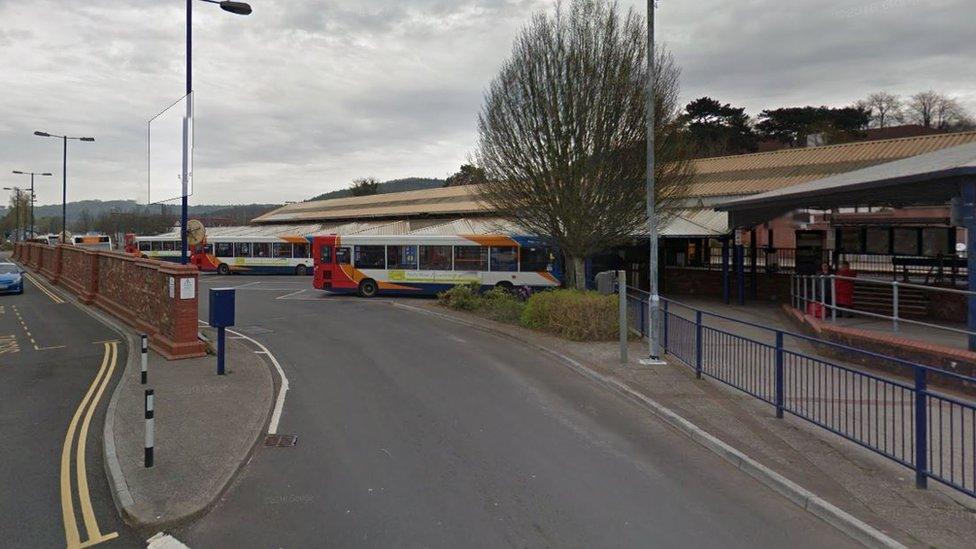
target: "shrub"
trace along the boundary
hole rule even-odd
[[[510,292],[500,288],[496,288],[484,293],[480,312],[487,318],[498,321],[515,324],[519,323],[525,306],[524,302]]]
[[[598,341],[613,340],[619,336],[617,295],[606,296],[595,292],[575,290],[555,290],[533,294],[526,303],[520,322],[527,327],[547,332],[575,341]]]
[[[480,289],[479,285],[474,282],[469,284],[459,284],[439,294],[438,295],[438,302],[442,305],[452,309],[458,310],[473,311],[478,309],[482,304],[482,298],[479,291]]]

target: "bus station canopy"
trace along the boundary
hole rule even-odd
[[[721,203],[715,206],[716,210],[729,212],[729,228],[749,227],[769,221],[789,212],[800,209],[829,210],[842,207],[871,206],[898,207],[944,205],[960,194],[960,183],[967,178],[976,178],[976,143],[970,143],[828,177]]]

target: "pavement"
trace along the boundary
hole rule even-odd
[[[101,547],[140,547],[142,539],[121,521],[114,506],[111,491],[103,473],[102,430],[106,407],[127,359],[127,348],[115,331],[102,324],[74,305],[71,298],[48,284],[42,276],[28,276],[23,295],[0,295],[0,432],[4,437],[0,449],[0,476],[3,480],[0,501],[0,547],[68,547],[87,543]]]
[[[114,451],[119,467],[111,476],[121,511],[129,523],[146,535],[182,524],[202,515],[216,502],[263,437],[273,404],[274,386],[271,366],[252,343],[232,334],[227,340],[225,376],[216,375],[216,356],[170,361],[153,352],[149,352],[147,384],[142,386],[139,360],[132,361],[120,381],[111,410],[113,414]],[[155,443],[153,468],[144,467],[144,392],[152,388],[155,398]],[[214,331],[208,328],[203,332],[211,341],[215,340]]]
[[[844,547],[857,545],[852,540],[688,438],[632,400],[573,372],[553,356],[508,338],[393,305],[393,300],[330,296],[310,289],[307,279],[235,277],[203,277],[202,287],[236,286],[238,290],[237,331],[258,339],[278,360],[290,383],[277,432],[299,436],[297,445],[284,448],[260,446],[215,507],[205,517],[170,533],[190,546],[301,547],[312,545],[374,547],[616,546],[621,547],[753,547],[757,546]]]
[[[914,489],[914,472],[797,418],[776,419],[774,409],[752,397],[712,380],[696,380],[692,370],[671,357],[665,366],[641,367],[636,360],[646,354],[646,343],[633,341],[629,347],[630,363],[619,364],[619,346],[615,343],[579,343],[566,341],[516,327],[487,321],[469,314],[446,310],[435,304],[415,301],[410,305],[480,323],[493,330],[558,352],[668,409],[716,438],[897,541],[912,547],[971,547],[976,535],[976,501],[930,481],[930,490]],[[788,319],[779,316],[777,308],[722,306],[708,300],[693,300],[688,304],[744,320],[788,327]],[[758,332],[742,334],[761,340],[766,335]]]

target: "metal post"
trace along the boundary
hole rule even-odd
[[[745,257],[744,250],[744,246],[740,244],[741,245],[736,245],[736,263],[737,285],[737,297],[739,305],[744,305],[745,301],[745,276],[744,261]]]
[[[63,172],[62,207],[62,221],[61,244],[66,244],[66,178],[67,138],[65,135],[63,138]]]
[[[153,467],[154,461],[154,391],[148,388],[145,392],[145,444],[144,467],[149,468]]]
[[[654,174],[655,158],[654,154],[655,142],[655,71],[654,48],[654,0],[648,0],[647,5],[648,24],[647,29],[647,92],[646,96],[647,126],[646,203],[648,223],[649,247],[649,327],[648,334],[649,358],[642,362],[646,365],[661,364],[658,337],[659,294],[658,285],[658,232],[655,199],[656,195]]]
[[[818,276],[820,283],[820,292],[821,314],[822,318],[820,319],[825,319],[827,307],[826,284],[826,277],[822,274]]]
[[[775,361],[775,395],[776,417],[783,418],[784,395],[784,363],[783,340],[783,332],[777,330],[776,334]]]
[[[928,453],[928,437],[927,428],[928,424],[927,409],[927,388],[926,369],[916,366],[915,371],[915,457],[916,487],[922,489],[927,488],[927,481],[928,465],[927,461]]]
[[[663,311],[662,318],[662,350],[665,355],[668,351],[669,339],[669,302],[664,299],[662,307]]]
[[[702,311],[696,311],[695,324],[696,322],[696,351],[695,368],[696,378],[701,379],[702,375],[703,353],[703,334]]]
[[[148,376],[148,336],[142,333],[141,338],[141,384],[143,385],[147,384]]]
[[[218,375],[225,375],[225,327],[217,327],[217,371]]]
[[[967,297],[967,329],[971,332],[976,332],[976,178],[971,178],[962,184],[963,210],[963,221],[967,231],[966,243],[967,255],[967,288],[970,292]],[[970,351],[976,351],[976,335],[969,335],[968,340],[968,347]]]
[[[726,305],[730,303],[729,271],[730,255],[729,239],[727,236],[722,239],[722,289],[723,301]]]
[[[189,131],[188,127],[192,101],[191,93],[192,89],[192,0],[187,0],[186,48],[186,113],[183,123],[182,179],[181,222],[181,244],[180,263],[184,265],[188,263],[187,247],[188,197],[189,153],[188,149],[189,139]]]
[[[830,282],[831,294],[831,322],[836,323],[837,310],[836,283],[836,275],[829,275]]]
[[[31,172],[30,203],[30,233],[32,238],[36,237],[35,236],[34,225],[35,222],[34,217],[34,177],[35,173]]]
[[[626,271],[620,270],[617,277],[618,285],[619,334],[620,358],[622,364],[628,364],[628,330],[627,307],[627,294]]]
[[[897,280],[892,281],[893,303],[893,331],[899,331],[899,284]]]

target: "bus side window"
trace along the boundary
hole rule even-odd
[[[295,243],[293,246],[293,258],[310,258],[310,251],[309,244],[305,243]]]
[[[350,248],[346,247],[340,247],[336,249],[336,263],[343,265],[351,265],[351,252]]]
[[[320,253],[320,264],[332,264],[332,250],[331,246],[322,246]]]

